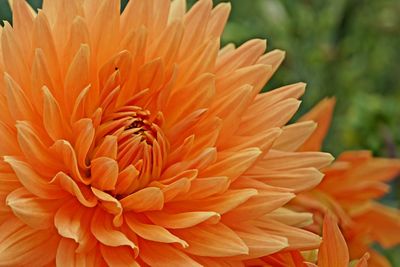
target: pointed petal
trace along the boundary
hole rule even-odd
[[[249,250],[245,244],[237,235],[233,230],[221,223],[211,225],[199,225],[191,228],[179,230],[173,230],[173,233],[188,242],[189,246],[185,249],[188,253],[200,256],[219,257],[235,256],[240,255],[248,254]]]
[[[112,247],[101,245],[100,246],[100,250],[102,255],[108,266],[117,266],[136,267],[140,267],[140,266],[136,261],[135,259],[136,257],[132,251],[127,247],[122,246],[120,247]]]
[[[98,241],[107,246],[113,247],[126,246],[130,247],[134,253],[138,249],[136,245],[124,234],[116,229],[112,225],[112,220],[111,216],[107,214],[98,207],[95,212],[91,221],[91,231]]]
[[[318,266],[323,267],[338,267],[347,266],[349,261],[349,255],[348,250],[345,239],[341,233],[339,228],[337,224],[332,217],[327,215],[324,220],[323,227],[323,240],[319,249],[318,258]]]
[[[189,245],[185,241],[173,235],[169,231],[162,227],[157,225],[141,223],[141,222],[137,220],[133,214],[128,214],[124,216],[124,217],[127,224],[132,231],[139,236],[144,239],[156,242],[165,243],[175,243],[180,244],[184,249]]]
[[[15,215],[22,221],[29,226],[35,229],[42,229],[51,228],[53,225],[54,215],[58,206],[62,203],[59,201],[49,201],[45,199],[42,199],[32,194],[28,191],[25,188],[21,187],[9,193],[6,199],[6,203],[12,210]]]
[[[50,182],[50,184],[56,183],[60,188],[64,189],[63,193],[67,192],[76,197],[79,202],[83,205],[87,207],[92,207],[96,206],[97,202],[97,199],[92,193],[86,186],[79,185],[70,177],[64,173],[63,172],[59,172]]]
[[[160,188],[154,187],[147,187],[132,194],[124,198],[120,201],[125,211],[133,211],[140,212],[154,210],[162,210],[164,203],[164,196]]]
[[[189,266],[198,267],[202,266],[194,260],[184,252],[175,248],[171,245],[167,244],[162,244],[154,242],[147,241],[140,244],[141,248],[140,254],[140,258],[146,263],[150,266],[160,267],[163,266],[167,267],[182,266]]]
[[[119,172],[118,167],[118,162],[110,158],[104,157],[100,157],[91,161],[91,177],[92,181],[91,184],[98,189],[104,191],[110,190],[114,190],[116,185]]]
[[[78,245],[75,247],[74,245],[74,255],[75,251],[79,253],[85,252],[90,250],[94,246],[96,241],[91,232],[90,231],[90,220],[93,214],[92,210],[81,206],[79,202],[74,199],[71,199],[58,209],[55,215],[54,220],[54,224],[58,231],[58,234],[66,238],[73,239]]]
[[[188,212],[173,214],[162,212],[150,212],[145,214],[151,221],[157,225],[170,229],[182,229],[192,227],[197,225],[201,223],[217,223],[220,219],[221,216],[215,212]]]
[[[43,266],[51,262],[55,258],[57,245],[60,237],[50,230],[37,230],[33,229],[28,226],[23,224],[15,218],[2,223],[0,226],[0,265],[5,266],[27,266],[31,265],[38,266]]]
[[[8,156],[4,156],[4,161],[8,163],[12,168],[17,176],[22,185],[29,191],[33,194],[41,198],[46,199],[58,199],[62,198],[66,196],[66,192],[63,191],[60,187],[53,185],[49,183],[41,177],[35,172],[32,169],[30,165],[24,162]]]
[[[261,151],[257,148],[248,148],[250,149],[245,149],[234,153],[226,158],[210,166],[206,169],[199,173],[203,176],[209,177],[216,176],[224,176],[228,177],[232,181],[233,181],[249,169],[254,163],[261,153]]]
[[[315,121],[318,125],[316,130],[310,137],[307,141],[301,148],[302,151],[320,151],[324,139],[329,129],[333,113],[334,107],[336,102],[334,98],[327,98],[318,103],[313,109],[299,119],[299,121],[305,121],[310,120]]]

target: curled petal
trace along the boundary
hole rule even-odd
[[[136,254],[138,249],[139,248],[130,240],[129,240],[127,236],[113,227],[111,217],[99,208],[97,208],[91,220],[91,231],[98,241],[107,246],[113,247],[126,246],[130,247]]]

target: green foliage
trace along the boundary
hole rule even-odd
[[[337,106],[331,130],[324,148],[337,155],[342,151],[352,149],[368,149],[373,151],[375,155],[390,157],[399,157],[400,139],[400,51],[400,0],[337,0],[333,1],[311,0],[231,0],[233,9],[231,16],[223,37],[223,44],[232,43],[239,45],[252,38],[264,38],[268,40],[268,50],[278,48],[287,51],[287,59],[265,90],[304,80],[308,85],[299,114],[303,114],[324,97],[333,96],[337,97]],[[0,19],[11,21],[10,11],[6,0],[0,0]],[[400,249],[384,251],[394,264],[400,264]],[[29,0],[33,7],[38,8],[41,4],[41,0]],[[125,6],[127,0],[123,0],[121,7]],[[219,0],[214,2],[228,2]],[[393,197],[389,201],[396,201]]]

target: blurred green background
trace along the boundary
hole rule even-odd
[[[234,0],[228,1],[214,0],[214,2],[232,2],[232,13],[223,37],[223,44],[232,43],[239,45],[252,38],[264,38],[268,40],[268,51],[277,48],[287,51],[285,63],[264,90],[300,81],[308,82],[307,90],[299,114],[303,114],[324,97],[335,96],[338,100],[332,127],[325,145],[325,149],[337,156],[341,151],[353,149],[370,149],[376,156],[399,157],[400,149],[400,0],[336,0],[332,1],[314,0]],[[11,14],[6,0],[0,0],[0,19],[11,21]],[[395,266],[400,266],[400,248],[386,252]],[[394,206],[399,206],[399,190],[394,190],[384,201]],[[28,1],[36,8],[40,7],[41,0]],[[399,182],[393,182],[393,188],[399,188]],[[123,0],[122,7],[128,2]]]

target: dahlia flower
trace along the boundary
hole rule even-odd
[[[374,200],[385,195],[391,189],[386,183],[400,173],[400,161],[398,160],[372,157],[371,153],[367,151],[346,151],[340,155],[332,165],[324,169],[325,176],[322,182],[313,190],[299,194],[290,205],[297,210],[308,211],[314,213],[314,225],[307,227],[314,232],[319,233],[325,213],[329,213],[337,219],[350,251],[350,259],[359,259],[367,250],[370,255],[369,266],[376,267],[391,267],[390,263],[382,256],[370,247],[375,242],[386,248],[400,244],[400,211],[383,205]],[[318,128],[303,145],[299,150],[306,151],[318,151],[328,130],[335,103],[335,99],[325,99],[306,115],[299,120],[302,121],[313,120],[318,122]]]
[[[200,0],[187,12],[184,0],[132,0],[120,15],[120,0],[44,0],[43,9],[36,13],[22,0],[13,0],[13,27],[6,23],[1,30],[0,71],[4,78],[0,85],[0,157],[0,266],[201,266],[244,265],[250,260],[284,250],[315,249],[320,245],[320,236],[300,228],[310,222],[310,215],[287,210],[282,206],[295,197],[294,193],[313,187],[320,182],[322,175],[318,170],[328,165],[333,160],[330,154],[318,152],[288,152],[287,148],[298,148],[316,127],[314,123],[300,123],[283,127],[297,110],[305,85],[301,83],[287,86],[262,94],[258,94],[283,60],[284,52],[277,50],[264,54],[266,43],[262,40],[252,40],[237,48],[230,45],[221,49],[219,43],[231,6],[225,3],[212,8],[212,0]]]

